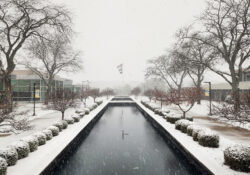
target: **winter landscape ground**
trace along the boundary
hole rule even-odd
[[[161,125],[186,149],[209,169],[213,174],[224,174],[233,175],[235,174],[244,175],[248,173],[234,171],[224,164],[223,151],[229,146],[241,144],[247,146],[250,144],[249,136],[250,132],[248,125],[242,126],[242,128],[235,126],[223,121],[218,121],[208,116],[208,101],[202,101],[201,105],[195,105],[193,109],[188,114],[188,116],[192,116],[194,124],[203,127],[208,128],[215,132],[219,135],[220,139],[218,148],[210,148],[201,146],[189,136],[175,129],[175,125],[167,122],[163,117],[156,114],[143,106],[140,102],[142,100],[150,101],[145,97],[135,97],[134,100]],[[19,160],[15,166],[10,166],[8,169],[8,174],[17,174],[21,172],[25,174],[39,174],[60,152],[74,137],[79,132],[83,129],[86,125],[107,103],[106,97],[100,100],[106,101],[100,106],[88,115],[85,115],[81,121],[73,125],[69,125],[68,129],[62,132],[56,137],[43,146],[39,146],[38,150],[32,153],[26,158]],[[33,127],[30,131],[19,131],[19,133],[13,133],[8,136],[1,136],[0,141],[1,149],[5,148],[13,142],[43,130],[47,128],[56,122],[61,120],[61,113],[45,108],[43,104],[37,104],[37,115],[33,117],[32,105],[28,103],[18,103],[16,109],[17,111],[29,110],[28,115],[30,121]],[[163,112],[169,110],[171,115],[180,115],[181,113],[175,105],[168,106],[164,105],[162,108]],[[81,105],[76,108],[71,108],[66,111],[66,118],[75,115],[75,110],[84,109],[84,105]],[[89,98],[86,106],[90,108],[94,103],[93,99]],[[156,101],[152,101],[150,104],[156,107],[160,107],[160,103]],[[32,162],[33,166],[29,166]]]

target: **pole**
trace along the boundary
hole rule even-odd
[[[209,96],[210,106],[210,110],[209,115],[212,115],[212,105],[211,107],[212,103],[212,95],[211,86],[211,82],[207,82],[209,83]]]
[[[209,114],[211,117],[212,113],[212,93],[211,86],[211,82],[205,82],[203,83],[208,83],[209,85]]]
[[[35,116],[35,93],[36,87],[36,83],[34,83],[33,88],[34,88],[33,91],[33,100],[34,104],[33,111],[33,116]]]

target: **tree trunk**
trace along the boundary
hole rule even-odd
[[[197,100],[197,104],[201,104],[201,98],[202,94],[201,93],[202,91],[200,86],[200,84],[198,88],[197,86],[197,96],[198,94]]]
[[[6,100],[7,107],[10,112],[12,111],[12,92],[11,88],[12,90],[11,83],[11,78],[9,76],[5,76],[7,77],[4,77],[5,87],[6,98],[7,102]]]
[[[47,88],[45,99],[45,105],[49,105],[48,104],[51,94],[51,85],[48,85]]]
[[[185,120],[186,116],[186,111],[183,111],[183,117]]]
[[[239,110],[240,106],[240,101],[239,90],[238,86],[240,85],[236,84],[233,83],[232,86],[233,99],[234,105],[234,110],[237,111]]]
[[[64,112],[62,112],[62,120],[64,120]]]
[[[197,87],[196,86],[197,90],[197,104],[201,104],[201,96],[202,98],[201,89],[201,80],[200,76],[198,76]]]

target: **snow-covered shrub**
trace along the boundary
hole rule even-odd
[[[215,133],[209,129],[203,129],[198,132],[197,140],[198,138],[198,143],[203,146],[208,147],[215,147],[215,148],[219,147],[219,135]]]
[[[7,162],[8,166],[10,166],[15,165],[18,159],[18,154],[16,150],[17,149],[12,148],[8,147],[10,148],[7,148],[0,150],[0,157],[4,158]]]
[[[180,129],[183,133],[187,133],[187,127],[193,124],[194,123],[188,120],[184,119],[182,120],[184,120],[181,124],[181,129]],[[177,120],[177,122],[178,122],[178,121]]]
[[[181,130],[182,132],[186,133],[187,127],[188,126],[192,124],[193,123],[188,120],[184,119],[181,119],[175,122],[175,127],[177,130]]]
[[[59,130],[58,127],[52,126],[48,127],[47,129],[52,131],[52,135],[54,136],[57,136],[59,134]]]
[[[166,117],[168,122],[172,123],[173,124],[177,121],[181,119],[181,116],[179,115],[172,114],[168,114]]]
[[[153,112],[158,115],[163,116],[165,115],[163,111],[161,109],[157,109]]]
[[[104,102],[101,100],[96,102],[99,106],[100,105]]]
[[[85,108],[84,111],[85,115],[88,115],[90,112],[91,111],[87,108]]]
[[[63,128],[61,129],[65,129],[69,126],[68,125],[67,121],[63,120],[61,121],[63,125]]]
[[[7,161],[3,158],[0,157],[0,175],[6,175],[7,171],[7,165],[8,167]]]
[[[186,116],[186,118],[184,119],[191,121],[193,121],[193,117]]]
[[[250,146],[238,145],[234,145],[229,147],[224,150],[224,156],[225,164],[231,166],[229,167],[235,170],[247,172],[250,172]]]
[[[58,121],[56,122],[52,125],[58,127],[60,133],[62,131],[63,127],[63,123],[60,121]]]
[[[76,115],[75,115],[70,116],[74,119],[74,122],[79,122],[80,120],[80,116]]]
[[[34,135],[38,140],[39,147],[41,145],[47,144],[46,143],[46,139],[47,137],[45,136],[47,135],[42,132],[37,132],[39,133],[35,133]]]
[[[72,117],[68,117],[64,119],[68,124],[74,124],[74,119]]]
[[[91,111],[98,107],[97,103],[92,104],[89,108],[90,110]]]
[[[78,114],[84,112],[84,110],[78,109],[74,112]]]
[[[46,129],[41,132],[43,133],[46,135],[46,139],[47,141],[52,139],[53,137],[52,131],[48,129]]]
[[[198,141],[198,133],[202,130],[204,129],[200,127],[193,127],[192,136],[194,141]]]
[[[17,141],[15,142],[10,145],[10,148],[13,148],[17,151],[18,155],[18,159],[21,159],[27,157],[30,151],[29,144],[27,142],[23,141]]]
[[[29,144],[30,152],[32,152],[36,150],[37,150],[37,149],[39,145],[38,138],[34,136],[28,136],[26,137],[21,139],[21,141],[24,141],[28,143]]]
[[[201,129],[201,127],[193,124],[192,124],[188,126],[187,129],[187,133],[190,137],[191,136],[193,135],[193,131],[194,129],[198,130],[196,129]]]
[[[81,112],[83,113],[79,113],[80,118],[83,118],[85,114],[85,112]]]

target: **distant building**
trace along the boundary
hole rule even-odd
[[[213,81],[211,85],[212,93],[212,99],[216,101],[225,101],[226,97],[229,95],[231,95],[232,88],[231,88],[230,84],[227,83],[213,84]],[[240,92],[243,93],[248,96],[250,95],[250,67],[246,69],[245,69],[242,74],[242,79],[240,80],[239,87]]]
[[[39,101],[43,101],[45,100],[46,88],[45,82],[37,75],[30,70],[16,70],[12,72],[11,76],[11,80],[13,99],[15,101],[29,101],[33,100],[34,94],[34,82],[35,84],[35,88],[36,100]],[[52,90],[58,88],[72,89],[74,91],[73,81],[68,79],[61,78],[60,76],[55,76],[54,80],[52,84]],[[2,79],[0,79],[0,92],[5,93],[4,90],[4,83]]]

